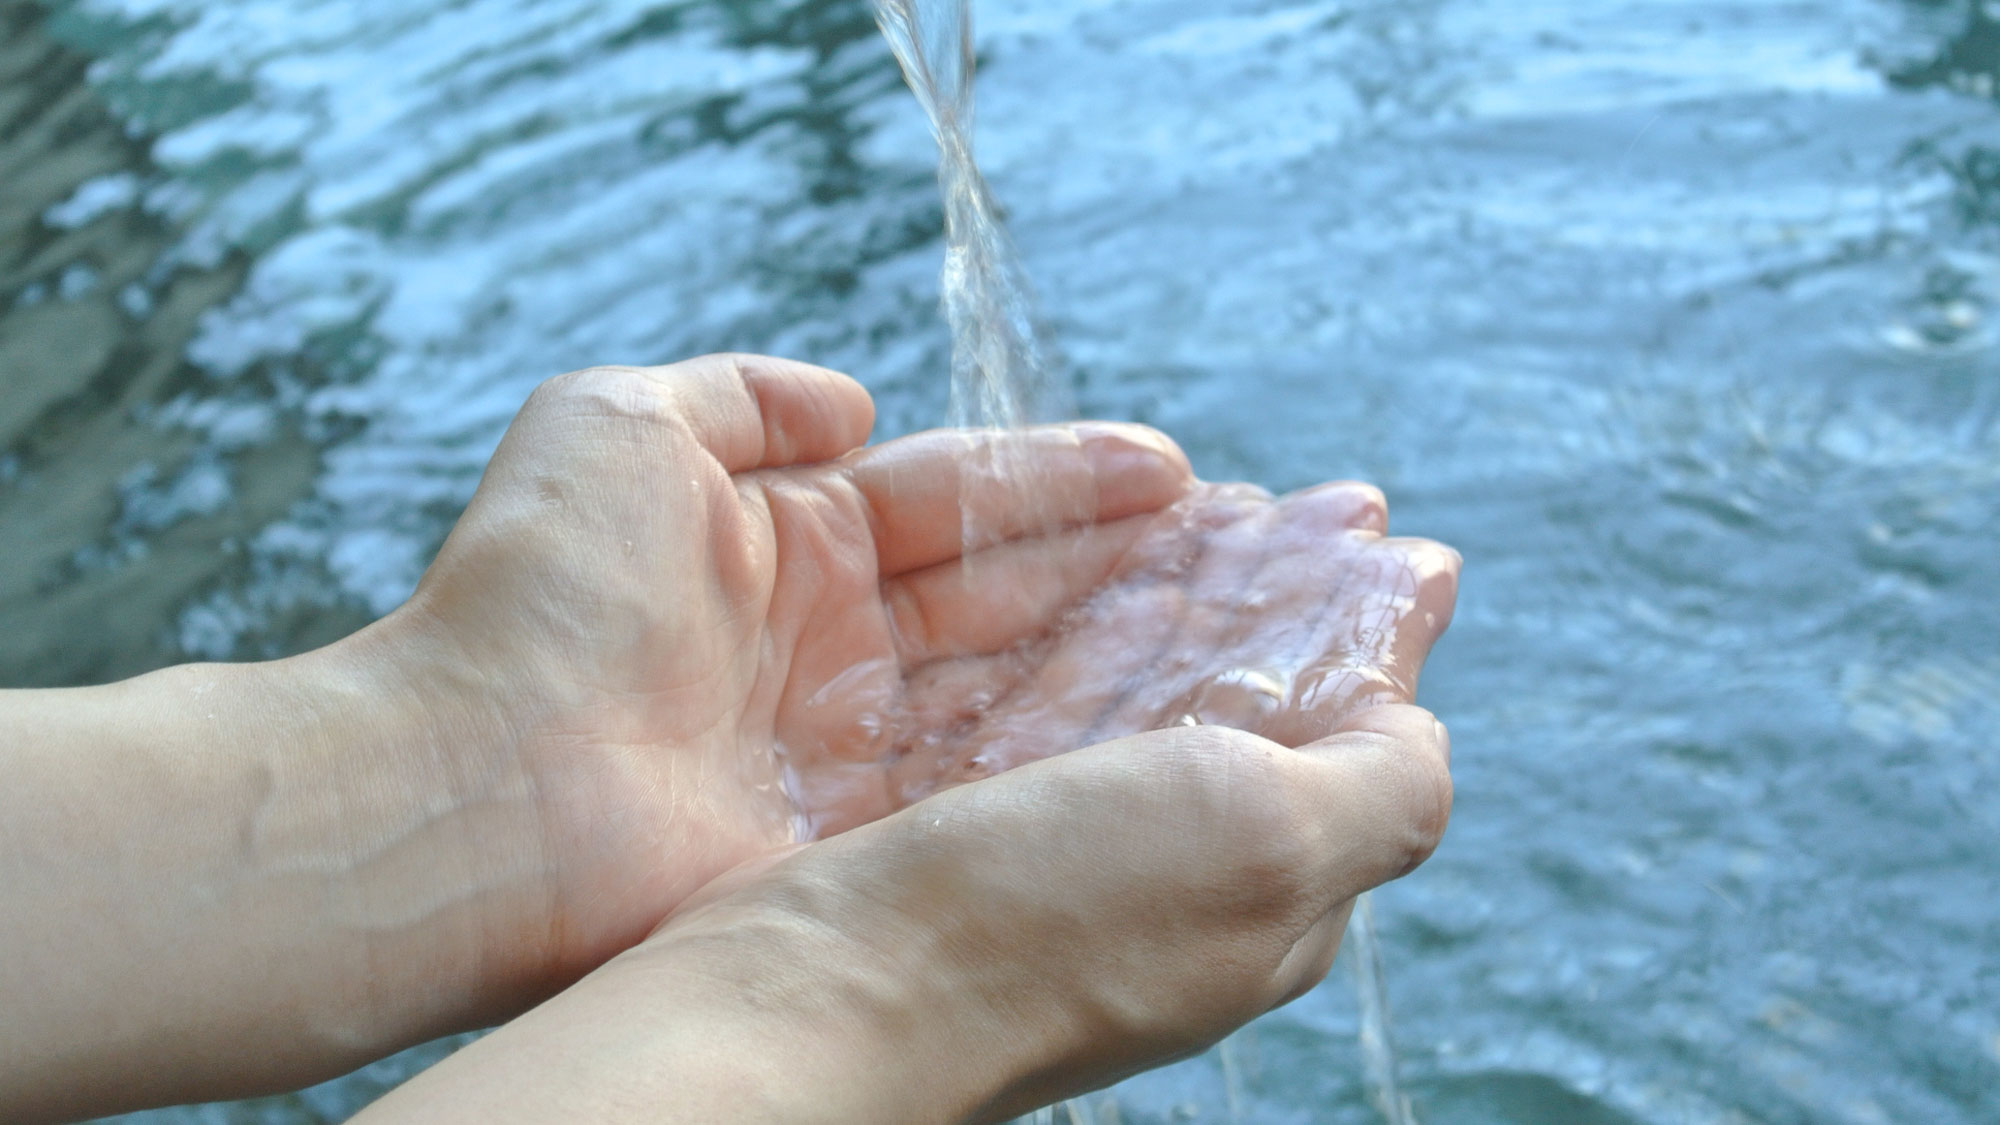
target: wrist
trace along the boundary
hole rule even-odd
[[[998,1035],[953,994],[957,977],[926,954],[924,940],[872,935],[867,941],[798,898],[798,884],[755,884],[676,918],[647,941],[607,963],[570,989],[405,1085],[364,1114],[363,1121],[494,1122],[587,1119],[611,1124],[662,1120],[729,1120],[754,1125],[863,1122],[919,1124],[999,1119],[986,1111],[1020,1059],[1021,1035]]]
[[[470,725],[449,692],[431,691],[366,638],[292,659],[260,664],[180,666],[104,687],[7,694],[0,718],[9,742],[9,785],[0,802],[0,871],[9,893],[0,907],[0,945],[9,951],[0,990],[34,1039],[0,1068],[0,1117],[36,1120],[296,1088],[439,1033],[495,1021],[553,989],[538,972],[548,941],[548,887],[533,800],[505,766],[477,767],[450,728]]]
[[[772,1121],[954,1122],[998,1120],[1032,1108],[1015,1096],[1060,1048],[1060,1024],[1044,1006],[994,995],[990,972],[964,964],[932,919],[910,917],[847,883],[838,864],[825,874],[817,864],[753,883],[671,921],[653,938],[605,968],[621,977],[619,991],[646,979],[677,992],[685,1005],[727,1024],[749,1048],[738,1053],[751,1076],[772,1099]],[[680,1026],[703,1027],[701,1018],[685,1018]]]
[[[569,982],[552,977],[557,932],[553,863],[534,777],[515,749],[503,703],[510,693],[400,610],[365,630],[320,650],[244,669],[269,709],[291,736],[268,739],[272,784],[263,817],[292,827],[301,850],[291,854],[274,832],[258,857],[264,868],[318,871],[319,926],[339,939],[340,960],[353,988],[321,994],[321,999],[406,1042],[499,1021]]]

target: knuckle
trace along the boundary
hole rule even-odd
[[[1387,497],[1376,485],[1361,481],[1342,481],[1332,486],[1344,504],[1341,521],[1349,528],[1381,534],[1385,533],[1390,519]]]
[[[621,366],[594,366],[557,376],[542,382],[530,396],[527,410],[560,415],[584,414],[656,421],[668,414],[666,398],[658,382],[640,369]]]
[[[1424,583],[1442,582],[1454,588],[1463,566],[1463,557],[1456,549],[1434,540],[1413,538],[1398,541],[1400,550],[1410,570]]]
[[[1453,802],[1453,782],[1448,768],[1438,755],[1427,752],[1399,755],[1400,793],[1404,830],[1401,852],[1401,865],[1395,876],[1406,875],[1431,857],[1439,846],[1448,824]]]

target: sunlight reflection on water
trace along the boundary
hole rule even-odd
[[[1426,1122],[1984,1122],[2000,1116],[1990,940],[2000,888],[1993,698],[2000,393],[1991,341],[2000,192],[1994,25],[1957,4],[1442,0],[1023,0],[982,10],[982,152],[1090,415],[1141,418],[1181,437],[1204,475],[1288,488],[1343,475],[1383,484],[1399,530],[1450,541],[1468,556],[1461,610],[1424,687],[1454,729],[1460,798],[1452,835],[1431,865],[1378,897],[1410,1093]],[[946,342],[935,313],[939,222],[927,135],[861,0],[349,4],[303,0],[82,0],[1,11],[9,133],[0,134],[0,365],[14,382],[1,410],[0,525],[19,556],[0,574],[10,676],[86,678],[186,655],[249,655],[296,646],[401,599],[529,387],[561,369],[736,348],[795,354],[855,372],[879,394],[888,433],[942,417]],[[1340,979],[1256,1026],[1235,1052],[1246,1121],[1364,1123],[1352,1002]],[[1221,1120],[1229,1091],[1213,1055],[1132,1081],[1115,1092],[1122,1121]],[[152,1121],[336,1120],[435,1051],[280,1100],[154,1113]]]

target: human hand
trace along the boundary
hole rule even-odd
[[[1252,485],[1200,485],[1132,533],[1099,538],[1116,557],[1066,557],[1036,540],[1028,548],[1064,577],[1042,589],[1003,551],[968,559],[964,571],[906,578],[899,591],[910,600],[897,635],[900,666],[850,671],[848,691],[825,705],[820,737],[836,744],[798,777],[805,808],[824,832],[852,828],[936,791],[1071,749],[1138,732],[1182,725],[1222,725],[1296,747],[1329,734],[1345,718],[1374,705],[1413,701],[1423,660],[1452,617],[1460,562],[1457,552],[1429,540],[1386,538],[1386,502],[1373,486],[1341,481],[1278,498]]]
[[[490,717],[464,741],[469,754],[519,768],[541,811],[550,911],[509,931],[548,937],[540,956],[558,983],[630,945],[709,878],[772,848],[872,821],[944,787],[1109,738],[1183,722],[1222,723],[1296,746],[1321,736],[1360,706],[1412,699],[1421,662],[1452,613],[1458,557],[1435,543],[1384,538],[1384,500],[1371,486],[1336,483],[1277,500],[1250,485],[1196,486],[1181,452],[1155,431],[1096,422],[1011,433],[932,432],[862,450],[873,408],[859,384],[826,370],[769,358],[713,357],[659,369],[602,369],[556,379],[534,395],[498,451],[476,496],[411,602],[384,627],[444,646],[426,662],[461,669],[460,707]],[[990,547],[965,556],[967,510]]]
[[[1253,1017],[1310,989],[1330,968],[1354,895],[1416,867],[1434,848],[1450,812],[1449,743],[1442,727],[1417,707],[1385,705],[1351,715],[1328,737],[1295,750],[1227,728],[1172,728],[1089,748],[942,793],[879,821],[780,858],[767,857],[710,883],[653,937],[542,1007],[417,1078],[365,1114],[361,1121],[726,1120],[776,1123],[997,1121],[1202,1049]]]
[[[446,680],[431,693],[433,709],[451,718],[466,761],[449,773],[493,787],[492,774],[517,775],[538,806],[548,913],[498,927],[508,958],[537,957],[557,984],[637,941],[688,894],[722,871],[810,833],[818,778],[874,770],[898,727],[893,702],[941,645],[997,650],[1031,637],[1102,579],[1159,510],[1192,487],[1186,460],[1165,438],[1139,427],[1089,423],[1006,435],[933,432],[859,451],[872,423],[872,404],[858,383],[825,370],[768,358],[713,357],[659,369],[601,369],[562,377],[537,390],[496,452],[482,485],[411,601],[372,631],[376,643],[424,655],[413,663]],[[1009,541],[987,554],[976,583],[962,569],[961,498],[985,514]],[[968,469],[1003,453],[1035,467],[1026,477],[997,476]],[[848,824],[897,806],[878,781],[871,806],[841,805]]]
[[[406,1044],[509,1017],[629,946],[716,874],[806,836],[871,820],[945,785],[1131,729],[1186,720],[1244,725],[1285,743],[1309,740],[1364,697],[1401,698],[1449,609],[1456,557],[1430,545],[1379,539],[1380,498],[1361,486],[1335,486],[1276,502],[1242,489],[1197,489],[1178,450],[1150,430],[1092,424],[1007,435],[928,434],[858,452],[872,413],[865,391],[844,376],[780,361],[713,359],[655,371],[600,371],[555,380],[521,413],[460,525],[408,605],[327,649],[268,663],[181,666],[101,688],[5,693],[0,720],[11,741],[0,862],[10,873],[0,990],[36,1034],[0,1073],[0,1116],[32,1122],[298,1087]],[[962,499],[1000,542],[963,560]],[[995,461],[1029,466],[1019,477],[984,472]]]

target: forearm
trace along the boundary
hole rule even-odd
[[[919,947],[884,956],[881,934],[864,947],[823,924],[789,911],[754,909],[676,919],[663,934],[606,965],[559,996],[414,1079],[356,1118],[355,1125],[453,1124],[514,1125],[583,1121],[609,1125],[728,1121],[752,1125],[937,1123],[988,1119],[983,1109],[1021,1067],[1039,1036],[1017,1017],[1004,1030],[993,1012],[955,991],[956,975]]]
[[[476,725],[476,717],[428,713],[402,669],[365,634],[342,646],[275,664],[186,666],[99,688],[0,694],[0,987],[7,1050],[0,1053],[0,1120],[57,1120],[143,1105],[272,1091],[321,1079],[412,1041],[485,1021],[532,1000],[534,948],[509,949],[491,920],[548,917],[542,848],[527,781],[502,768],[470,773],[453,747],[453,728]]]
[[[750,1125],[874,1122],[931,1125],[1002,1120],[1201,1049],[1321,980],[1331,964],[1354,895],[1406,871],[1435,845],[1448,798],[1447,739],[1427,711],[1379,707],[1302,751],[1212,726],[1164,731],[1080,750],[942,793],[882,820],[715,880],[656,934],[551,1001],[411,1081],[359,1117],[355,1125],[740,1122]]]

